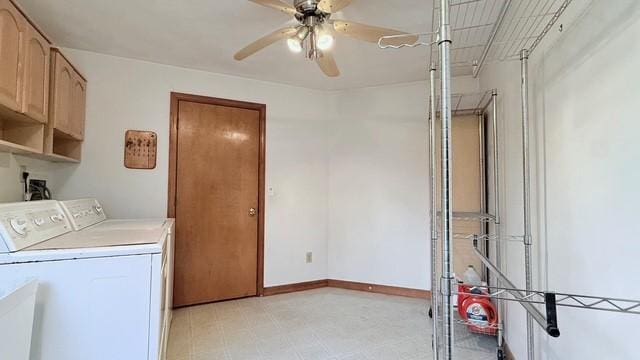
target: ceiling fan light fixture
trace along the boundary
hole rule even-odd
[[[298,53],[302,52],[303,48],[302,43],[297,37],[292,37],[287,40],[287,44],[290,51],[294,53]]]
[[[317,40],[317,44],[318,49],[323,50],[327,50],[331,49],[334,43],[334,38],[331,34],[325,33],[319,36]]]
[[[292,16],[297,23],[280,29],[266,35],[246,46],[233,56],[237,61],[241,61],[263,49],[278,42],[286,41],[289,49],[295,53],[305,52],[306,58],[316,62],[325,75],[336,78],[340,73],[330,48],[335,47],[335,36],[347,36],[357,40],[378,44],[381,37],[387,35],[396,35],[404,37],[402,42],[413,43],[418,42],[418,36],[392,29],[388,29],[350,21],[332,19],[333,15],[351,4],[354,0],[248,0],[260,5],[280,11]]]
[[[309,27],[305,26],[301,26],[296,33],[295,37],[301,42],[305,40],[309,35],[310,31]]]

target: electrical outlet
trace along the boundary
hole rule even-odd
[[[313,261],[313,253],[311,252],[307,252],[306,255],[306,263],[312,263]]]

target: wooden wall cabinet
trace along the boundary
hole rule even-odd
[[[29,21],[19,9],[9,0],[0,0],[0,151],[6,151],[15,153],[39,155],[43,153],[43,146],[44,126],[48,119],[49,65],[49,55],[50,43]]]
[[[0,151],[31,155],[55,161],[79,161],[84,130],[87,82],[82,76],[57,49],[51,49],[51,43],[24,14],[12,0],[0,0]]]
[[[23,80],[22,112],[30,118],[43,123],[47,123],[48,117],[49,91],[50,77],[50,43],[34,28],[28,25],[25,40],[25,56],[23,76]]]
[[[87,83],[84,78],[63,55],[59,50],[54,48],[51,52],[51,77],[49,107],[49,120],[45,137],[45,154],[56,157],[79,161],[81,153],[81,145],[84,138],[84,133],[86,106],[86,95]]]
[[[77,140],[82,140],[84,136],[84,128],[86,105],[86,81],[74,68],[58,49],[53,49],[51,57],[52,61],[52,77],[50,95],[50,122],[52,127],[59,132]]]
[[[6,110],[17,112],[21,110],[21,87],[23,74],[21,70],[24,57],[24,39],[27,23],[23,15],[13,5],[9,0],[0,0],[0,105],[4,107],[3,113],[7,112]]]
[[[73,69],[67,60],[59,52],[54,50],[51,56],[51,68],[52,76],[50,90],[50,125],[55,129],[65,134],[70,135],[70,129],[69,125],[70,121],[72,93],[73,75]]]
[[[9,0],[0,0],[0,108],[0,115],[5,119],[20,121],[46,123],[48,119],[48,104],[50,43],[24,16]]]
[[[86,113],[86,92],[87,82],[77,73],[75,72],[72,84],[71,97],[70,121],[69,126],[70,133],[77,139],[84,139],[84,133]]]

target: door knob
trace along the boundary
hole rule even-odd
[[[257,210],[254,208],[250,208],[249,211],[249,216],[253,217],[254,216],[257,214]]]

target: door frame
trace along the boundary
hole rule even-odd
[[[183,101],[203,104],[237,108],[259,111],[259,177],[258,210],[258,231],[257,248],[258,252],[257,265],[257,296],[264,296],[264,240],[265,218],[265,187],[266,141],[266,105],[262,104],[203,96],[175,92],[171,92],[170,113],[169,163],[168,192],[168,218],[175,218],[176,212],[177,166],[178,126],[179,102]]]

